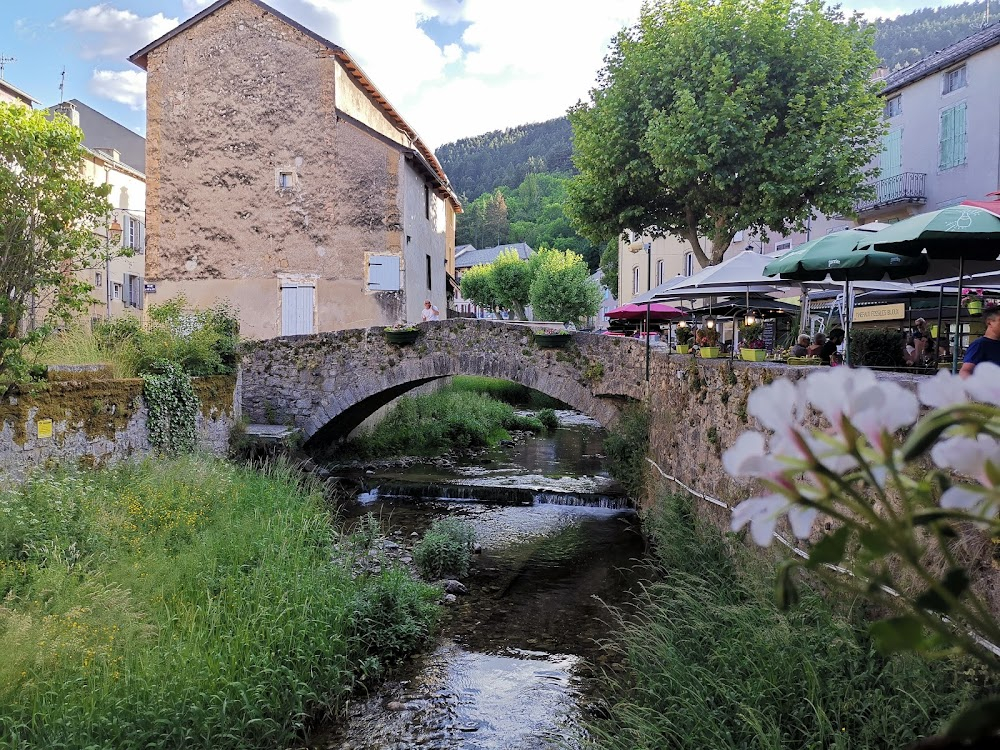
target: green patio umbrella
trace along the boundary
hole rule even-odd
[[[964,260],[996,260],[1000,253],[1000,216],[993,212],[977,206],[959,205],[916,215],[891,225],[871,235],[865,243],[859,244],[858,252],[883,251],[913,256],[925,255],[929,258],[959,260],[959,301],[956,305],[955,338],[953,349],[953,371],[957,371],[960,324],[960,301]]]
[[[783,279],[803,281],[823,281],[828,275],[832,280],[845,282],[845,303],[849,306],[845,322],[845,333],[849,331],[852,305],[850,293],[850,282],[861,280],[879,280],[887,276],[894,279],[925,273],[928,266],[927,258],[922,255],[911,256],[895,253],[870,250],[864,251],[856,250],[863,243],[870,243],[876,232],[853,230],[847,230],[827,235],[808,242],[770,262],[762,271],[765,276],[779,275]],[[845,338],[845,362],[849,362],[849,340]]]

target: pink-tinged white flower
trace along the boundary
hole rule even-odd
[[[1000,366],[987,362],[977,364],[971,376],[965,380],[964,385],[967,392],[972,399],[979,402],[1000,406]]]
[[[927,406],[934,408],[942,408],[966,402],[968,398],[964,382],[959,376],[940,369],[934,377],[922,380],[917,390],[920,401]]]
[[[966,486],[954,486],[945,491],[942,496],[940,503],[943,508],[948,509],[966,511],[976,516],[995,515],[996,511],[996,496],[982,489],[973,489]]]
[[[980,434],[974,437],[959,436],[950,438],[937,443],[931,451],[931,457],[939,467],[952,470],[975,479],[986,486],[992,486],[986,468],[987,463],[992,463],[994,467],[1000,468],[1000,442],[987,435]]]
[[[812,374],[805,381],[806,395],[810,403],[824,414],[836,432],[841,432],[841,420],[844,415],[849,419],[855,414],[877,406],[882,397],[878,387],[878,382],[873,372],[867,369],[853,369],[842,367]]]
[[[885,433],[891,434],[904,427],[910,426],[918,419],[919,407],[917,397],[911,392],[895,383],[889,382],[878,382],[873,390],[877,396],[874,400],[869,399],[865,408],[856,410],[850,418],[853,425],[866,436],[871,446],[887,453],[891,450],[891,445],[884,440]],[[866,393],[870,393],[873,389],[866,389]]]
[[[733,477],[770,477],[779,475],[786,467],[766,450],[766,438],[762,433],[754,431],[747,431],[740,435],[734,444],[722,454],[722,461],[724,469]]]
[[[781,378],[771,383],[757,388],[750,394],[747,404],[747,412],[756,419],[766,428],[778,434],[787,434],[801,424],[805,410],[802,395],[796,385],[787,379]]]
[[[823,438],[813,435],[804,437],[804,442],[818,462],[828,470],[836,474],[843,474],[856,468],[858,464],[855,458],[847,453],[844,445],[833,440]]]
[[[792,504],[787,498],[781,495],[774,494],[745,500],[734,508],[731,521],[732,531],[738,531],[749,523],[751,536],[758,546],[768,546],[773,538],[775,528],[780,517],[787,513],[793,533],[797,538],[806,538],[819,511],[815,509]]]

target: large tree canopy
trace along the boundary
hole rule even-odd
[[[102,240],[93,230],[104,227],[110,209],[107,186],[94,186],[83,176],[82,167],[86,151],[82,145],[83,134],[61,115],[47,121],[45,112],[31,110],[21,105],[0,103],[0,375],[10,370],[17,377],[23,347],[43,336],[53,323],[66,318],[82,308],[89,299],[90,286],[73,277],[73,271],[93,266],[93,258]],[[22,332],[22,322],[33,316],[38,316],[29,330]]]
[[[574,161],[581,174],[569,185],[570,212],[582,230],[596,240],[628,231],[656,236],[672,234],[689,240],[701,265],[718,264],[737,231],[800,228],[811,213],[850,213],[855,202],[868,193],[863,186],[879,148],[881,102],[871,76],[878,62],[872,47],[872,30],[815,0],[651,0],[644,6],[638,25],[617,35],[589,103],[580,103],[570,113],[575,142]],[[710,239],[710,248],[702,248],[702,237]]]

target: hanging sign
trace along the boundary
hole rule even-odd
[[[156,284],[146,283],[144,286],[144,294],[156,294]]]
[[[860,322],[886,320],[897,320],[905,317],[905,303],[874,305],[854,308],[852,322]]]

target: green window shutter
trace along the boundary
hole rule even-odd
[[[954,107],[954,165],[958,165],[966,163],[967,128],[966,122],[966,103],[964,102]]]
[[[882,153],[880,159],[881,179],[889,178],[898,176],[902,171],[902,130],[898,129],[888,133],[884,136]]]
[[[940,150],[939,167],[943,169],[948,168],[952,166],[953,152],[953,133],[954,113],[953,109],[946,109],[941,114],[940,141]]]

